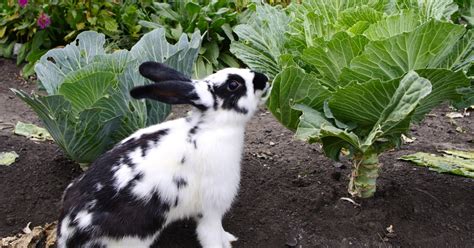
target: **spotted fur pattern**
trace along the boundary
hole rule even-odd
[[[137,98],[149,98],[173,104],[190,104],[196,107],[192,114],[186,118],[177,119],[139,130],[97,159],[85,173],[70,184],[65,191],[58,229],[58,247],[154,247],[163,229],[174,221],[185,218],[194,218],[197,222],[197,233],[199,241],[204,248],[228,248],[237,238],[223,229],[222,217],[229,209],[238,191],[240,178],[240,163],[243,146],[245,125],[255,111],[262,96],[268,89],[267,78],[262,74],[245,69],[228,68],[220,71],[202,80],[193,81],[178,72],[161,64],[148,62],[139,67],[141,74],[158,83],[136,88],[130,93]]]

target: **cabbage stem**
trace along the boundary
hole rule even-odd
[[[363,198],[368,198],[373,196],[376,190],[376,182],[381,165],[379,164],[378,155],[377,153],[362,154],[364,155],[355,156],[353,159],[353,166],[348,190],[351,195]]]

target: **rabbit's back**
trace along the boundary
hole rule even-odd
[[[152,241],[167,221],[167,213],[174,206],[178,192],[178,187],[182,187],[183,179],[176,177],[181,161],[185,142],[180,133],[184,136],[184,120],[176,120],[140,130],[97,159],[83,175],[73,181],[65,191],[58,233],[59,247],[93,246],[94,242],[111,244],[118,241],[144,245]],[[179,140],[183,141],[178,145]]]

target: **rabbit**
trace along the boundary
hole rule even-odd
[[[156,83],[136,87],[130,90],[130,95],[137,99],[147,98],[170,104],[190,104],[195,108],[187,117],[168,121],[139,130],[123,140],[91,164],[90,168],[68,186],[63,195],[62,207],[57,230],[58,247],[156,247],[159,236],[165,227],[176,220],[188,218],[195,219],[197,223],[196,231],[199,242],[205,248],[228,248],[237,238],[223,229],[222,218],[229,209],[238,192],[240,180],[240,163],[243,151],[245,125],[269,91],[268,78],[263,74],[247,69],[229,68],[223,69],[201,80],[192,80],[181,73],[163,64],[155,62],[145,62],[139,66],[140,74]]]

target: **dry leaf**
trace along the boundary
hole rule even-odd
[[[347,197],[341,197],[340,200],[348,201],[349,202],[356,206],[360,207],[362,205],[356,202],[352,199]]]
[[[455,112],[450,112],[446,114],[446,116],[452,119],[458,118],[462,118],[465,116],[461,113]]]
[[[416,139],[415,137],[411,137],[411,138],[406,136],[403,134],[402,133],[401,137],[404,144],[413,143]]]
[[[25,228],[22,229],[22,231],[26,234],[28,234],[32,232],[32,230],[30,228],[31,221],[30,223],[29,221]]]
[[[391,225],[386,228],[386,229],[388,233],[394,233],[393,225]]]
[[[33,248],[38,247],[51,248],[55,246],[56,240],[56,232],[57,222],[52,222],[54,223],[47,224],[43,227],[39,226],[34,227],[32,230],[29,227],[30,223],[22,230],[26,233],[16,235],[11,237],[1,238],[0,243],[0,247],[5,248]]]
[[[460,133],[466,133],[466,131],[463,127],[459,126],[458,127],[457,126],[455,130]]]

